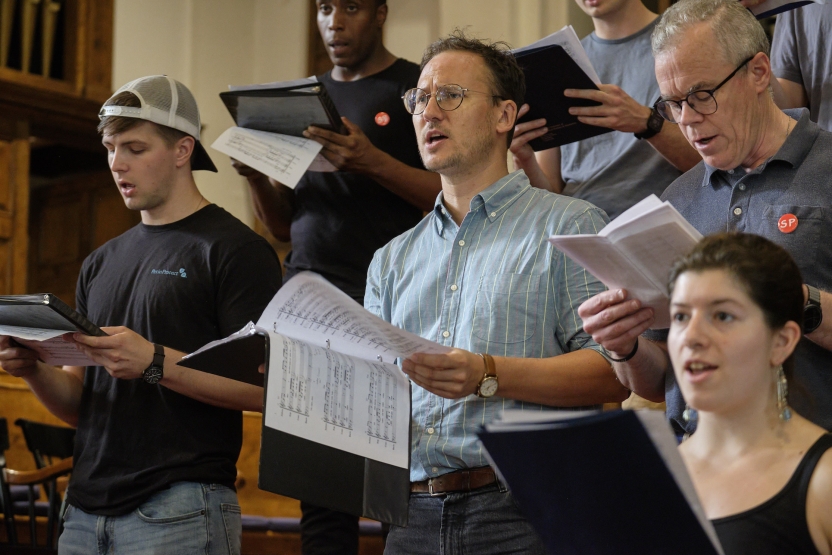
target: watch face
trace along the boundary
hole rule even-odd
[[[821,310],[818,306],[810,304],[804,307],[804,333],[810,333],[819,327],[822,320],[822,314]]]
[[[157,366],[151,366],[144,371],[142,376],[145,382],[151,384],[155,384],[159,382],[163,375],[162,368]]]
[[[479,395],[482,397],[490,397],[494,395],[497,391],[498,387],[498,380],[494,377],[486,377],[481,383],[479,387]]]

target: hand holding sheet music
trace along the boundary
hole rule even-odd
[[[103,331],[54,295],[50,294],[36,294],[34,295],[13,295],[0,297],[0,335],[12,337],[18,343],[38,353],[40,360],[51,365],[86,366],[97,364],[79,350],[75,344],[62,338],[64,334],[77,332],[99,336],[106,335]]]
[[[519,119],[518,124],[542,118],[546,120],[547,134],[531,140],[527,143],[536,151],[540,151],[605,133],[611,132],[611,129],[579,122],[578,117],[569,113],[570,107],[585,107],[598,106],[598,102],[581,98],[569,98],[564,95],[565,89],[588,90],[598,90],[600,81],[584,49],[570,25],[555,33],[527,46],[513,51],[526,79],[526,99],[530,110]],[[551,71],[553,67],[559,68],[556,72]]]
[[[608,287],[626,289],[631,297],[640,300],[643,306],[653,307],[655,318],[652,328],[660,329],[669,327],[669,299],[667,284],[670,267],[676,258],[688,252],[703,237],[669,203],[660,201],[654,194],[621,214],[596,235],[583,234],[564,236],[552,236],[549,240],[553,245],[578,263]]]
[[[258,365],[267,361],[260,485],[262,489],[340,511],[402,525],[406,525],[409,490],[410,381],[393,361],[420,352],[439,354],[451,350],[400,329],[378,318],[318,275],[305,271],[292,278],[279,290],[258,321],[227,338],[209,344],[182,359],[178,364],[254,384]]]
[[[400,329],[378,318],[317,274],[303,271],[284,284],[264,311],[256,325],[250,324],[231,337],[211,343],[181,360],[182,365],[204,370],[203,361],[210,365],[220,350],[231,348],[235,342],[249,341],[253,333],[268,336],[269,351],[267,369],[268,379],[264,417],[265,426],[402,468],[408,468],[409,446],[410,392],[408,379],[393,362],[418,352],[440,354],[450,349]],[[251,366],[260,363],[244,354],[236,356]],[[223,371],[230,364],[223,362],[216,367],[217,372]],[[260,341],[259,353],[263,356],[264,346]],[[250,368],[244,372],[250,375],[257,370]]]

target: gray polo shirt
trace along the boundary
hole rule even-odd
[[[826,291],[832,291],[832,133],[823,130],[810,120],[808,110],[798,109],[785,112],[798,121],[785,143],[773,157],[747,174],[742,168],[726,171],[718,170],[702,162],[672,183],[661,197],[667,200],[703,235],[732,231],[758,234],[785,248],[796,261],[805,282]],[[827,430],[832,429],[832,353],[805,338],[800,341],[795,353],[796,366],[794,379],[790,386],[789,404],[799,413]],[[681,417],[684,402],[672,372],[667,372],[666,395],[668,416],[678,432],[687,425]],[[796,216],[797,223],[795,228],[788,215]]]

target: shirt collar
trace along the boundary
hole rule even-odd
[[[781,161],[788,164],[793,168],[800,166],[810,150],[819,132],[819,127],[811,122],[809,118],[809,111],[805,108],[783,110],[787,115],[797,121],[793,130],[789,134],[780,149],[768,160],[761,164],[761,168],[773,161]],[[710,184],[714,187],[718,186],[713,176],[719,169],[704,163],[706,172],[703,179],[702,186]]]
[[[496,219],[523,193],[531,186],[527,177],[523,170],[516,170],[500,179],[473,197],[469,207],[470,211],[483,210],[486,217],[492,222]],[[433,217],[436,231],[441,237],[446,225],[454,223],[450,214],[443,206],[443,195],[441,191],[436,199],[433,211]]]

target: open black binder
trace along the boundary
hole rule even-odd
[[[308,126],[314,126],[344,134],[346,131],[335,106],[322,83],[316,82],[286,87],[259,88],[225,91],[219,95],[238,127],[300,137]]]
[[[262,428],[258,485],[260,489],[338,511],[402,526],[406,526],[409,497],[409,470],[374,460],[268,427],[264,424]],[[251,324],[233,336],[233,340],[222,340],[182,359],[180,365],[243,382],[268,388],[268,367],[265,375],[258,373],[258,366],[269,360],[269,334]],[[264,406],[264,414],[269,407]]]
[[[0,325],[67,331],[72,332],[78,331],[93,336],[107,336],[105,332],[82,315],[70,307],[54,294],[39,294],[0,296]]]
[[[721,553],[716,534],[705,517],[677,450],[676,442],[661,412],[612,411],[564,420],[515,425],[513,429],[489,425],[478,434],[488,455],[551,554],[612,555],[716,555]],[[646,427],[645,417],[651,417],[652,431]]]
[[[582,123],[574,116],[568,113],[568,109],[573,106],[597,106],[595,101],[565,97],[563,93],[565,89],[599,89],[595,84],[565,50],[560,45],[550,45],[523,51],[515,54],[518,63],[524,72],[526,83],[526,102],[530,107],[529,112],[517,123],[545,118],[549,130],[547,134],[528,143],[537,152],[613,131],[611,129]]]

